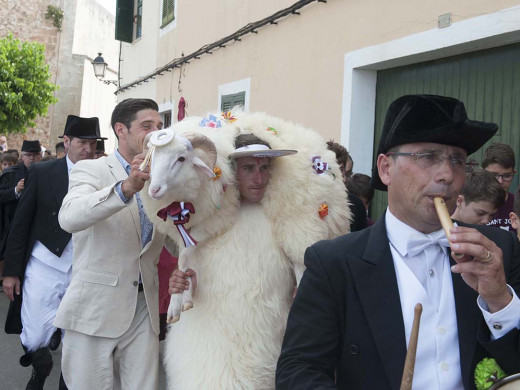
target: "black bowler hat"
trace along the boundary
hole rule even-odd
[[[41,152],[41,146],[38,140],[23,140],[21,151],[24,152]]]
[[[68,136],[86,139],[103,139],[101,140],[108,139],[100,136],[99,120],[97,117],[87,118],[83,118],[78,116],[72,115],[68,115],[63,136],[59,136],[58,138],[63,138],[64,135]]]
[[[463,102],[453,98],[434,95],[407,95],[399,98],[390,105],[387,112],[376,156],[387,153],[391,149],[402,144],[425,142],[443,144],[462,148],[470,155],[484,145],[498,130],[498,124],[482,122],[468,119]],[[372,173],[371,186],[385,192],[388,188],[382,183],[376,165]]]
[[[105,151],[104,140],[102,139],[100,140],[98,140],[96,146],[96,151],[103,151],[103,152]]]

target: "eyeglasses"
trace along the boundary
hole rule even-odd
[[[506,182],[508,182],[512,181],[515,175],[514,173],[503,174],[499,174],[489,171],[494,174],[494,175],[497,180],[501,179]]]
[[[473,162],[466,162],[464,156],[444,155],[438,152],[409,153],[407,152],[390,152],[385,155],[390,156],[401,156],[410,157],[414,158],[418,165],[426,169],[430,169],[436,166],[441,166],[444,160],[449,160],[451,167],[455,170],[459,170],[464,173],[466,166],[474,166],[477,164]]]

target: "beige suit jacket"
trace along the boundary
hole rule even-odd
[[[151,240],[143,249],[140,241],[141,231],[139,213],[135,196],[129,204],[124,203],[114,189],[116,183],[126,178],[127,174],[115,154],[103,158],[78,162],[71,171],[69,179],[69,191],[64,199],[59,214],[59,221],[62,228],[73,234],[73,248],[74,256],[71,283],[61,303],[54,322],[55,326],[80,332],[88,335],[113,338],[121,336],[130,326],[135,312],[138,292],[139,274],[141,276],[151,322],[155,333],[159,335],[158,290],[157,262],[165,240],[165,236],[155,229]]]

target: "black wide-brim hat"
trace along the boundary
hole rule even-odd
[[[21,149],[22,152],[41,152],[41,146],[39,140],[23,140],[23,141]]]
[[[108,139],[105,137],[100,137],[100,131],[99,120],[97,117],[87,118],[83,118],[78,116],[72,115],[68,115],[65,127],[64,134],[57,138],[63,138],[63,136],[68,136],[86,139],[94,139],[103,140]]]
[[[96,146],[96,151],[101,151],[105,152],[105,148],[104,141],[103,139],[99,140],[98,139]]]
[[[397,99],[389,106],[384,123],[376,157],[381,154],[385,154],[391,149],[402,144],[424,142],[441,144],[463,148],[469,155],[481,148],[498,130],[498,124],[482,122],[468,119],[464,104],[455,98],[433,95],[406,95]],[[386,191],[387,187],[381,181],[376,164],[372,173],[371,185],[376,189]]]

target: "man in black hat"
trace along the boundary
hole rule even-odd
[[[105,149],[104,140],[98,140],[97,142],[95,155],[95,159],[97,159],[101,157],[107,156],[106,152],[105,154]]]
[[[463,103],[453,98],[427,95],[402,96],[389,106],[378,151],[377,166],[373,173],[372,185],[377,189],[388,191],[388,208],[385,215],[374,225],[365,230],[318,243],[307,249],[305,256],[306,269],[289,316],[287,329],[277,369],[277,389],[351,388],[356,389],[399,389],[416,303],[423,305],[413,381],[413,389],[473,389],[475,365],[486,357],[493,357],[507,374],[520,372],[519,336],[520,314],[518,294],[520,286],[519,242],[511,233],[492,228],[460,226],[453,228],[448,242],[434,207],[433,197],[441,197],[452,212],[464,181],[466,157],[481,147],[497,130],[497,125],[468,120]]]
[[[38,140],[24,140],[22,145],[21,154],[21,161],[17,164],[4,170],[0,178],[0,259],[3,259],[3,252],[5,248],[5,243],[10,226],[22,192],[24,188],[25,177],[31,164],[35,162],[40,162],[41,158],[41,147]]]
[[[26,389],[43,389],[43,385],[53,366],[49,345],[51,338],[56,330],[52,323],[61,300],[70,282],[72,262],[72,247],[71,234],[62,230],[58,222],[58,212],[68,189],[68,174],[77,161],[94,158],[97,139],[103,139],[100,135],[98,118],[84,118],[68,115],[63,138],[67,153],[65,157],[35,165],[29,170],[23,195],[21,199],[9,233],[5,252],[4,291],[14,306],[19,305],[22,291],[21,324],[23,329],[16,329],[20,319],[15,315],[16,309],[12,308],[6,322],[6,327],[21,334],[21,341],[26,353],[19,361],[25,366],[32,364],[33,372]],[[60,389],[67,388],[62,380]]]

